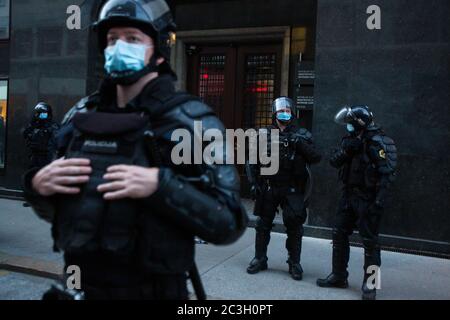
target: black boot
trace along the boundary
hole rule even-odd
[[[300,262],[302,243],[302,238],[301,234],[297,233],[288,234],[286,242],[286,248],[288,251],[289,257],[287,261],[289,268],[289,272],[294,280],[298,281],[302,280],[303,272]]]
[[[347,277],[334,273],[332,273],[327,276],[327,278],[321,279],[317,279],[316,284],[320,287],[324,287],[343,288],[348,288],[348,282]]]
[[[369,289],[367,283],[367,279],[364,279],[363,284],[361,289],[362,291],[362,300],[376,300],[376,290],[375,288],[371,289]]]
[[[290,273],[292,278],[295,280],[299,281],[302,280],[303,270],[301,265],[302,264],[293,262],[289,259],[288,258],[287,262],[289,266],[289,273]]]
[[[258,258],[257,257],[253,258],[249,265],[247,269],[247,273],[251,274],[255,274],[261,271],[266,270],[267,270],[268,266],[267,262],[268,258],[266,257],[262,258]]]
[[[270,240],[270,232],[260,231],[256,231],[255,248],[255,257],[250,263],[247,269],[247,273],[251,274],[255,274],[268,268],[267,261],[268,260],[267,255],[267,247]]]
[[[319,287],[324,287],[347,288],[348,286],[348,275],[347,268],[349,257],[350,249],[348,239],[348,237],[342,233],[335,231],[333,233],[333,250],[332,273],[327,276],[329,277],[322,279],[318,279],[316,283]]]
[[[376,239],[368,240],[370,239],[363,239],[364,255],[364,275],[362,287],[362,300],[376,300],[376,284],[374,279],[379,280],[373,270],[368,270],[369,267],[377,267],[378,271],[381,264],[381,259],[380,250],[378,245]]]

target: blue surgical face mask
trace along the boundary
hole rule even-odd
[[[347,124],[347,131],[350,133],[354,133],[355,131],[355,129],[353,125],[351,124]]]
[[[39,115],[39,119],[46,120],[44,119],[48,119],[48,114],[46,113],[40,113]]]
[[[289,113],[285,112],[284,112],[277,113],[277,117],[276,115],[277,120],[285,122],[290,121],[292,119],[292,115]]]
[[[139,44],[131,44],[121,40],[117,40],[114,46],[109,46],[104,50],[105,58],[105,69],[108,74],[115,72],[132,71],[141,71],[145,66],[145,59],[146,51],[151,46]]]

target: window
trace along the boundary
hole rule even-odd
[[[0,169],[3,169],[5,166],[5,156],[6,152],[5,148],[6,142],[6,128],[7,106],[7,92],[8,82],[5,80],[0,80]]]
[[[9,6],[10,0],[0,0],[0,40],[3,39],[9,39],[9,23],[10,25],[9,19],[9,15],[10,11]]]
[[[265,54],[247,54],[245,61],[245,80],[244,85],[245,87],[243,108],[244,106],[244,121],[243,119],[244,128],[259,128],[267,126],[272,123],[272,112],[271,108],[275,95],[276,60],[277,56],[274,54],[267,53]]]
[[[57,56],[61,56],[63,33],[61,28],[49,27],[43,27],[38,30],[38,55],[41,57]]]
[[[73,31],[67,31],[67,55],[82,55],[85,53],[86,49],[87,40],[87,36],[84,32],[77,30]]]
[[[220,114],[224,106],[224,93],[225,71],[225,67],[226,55],[202,55],[200,58],[200,74],[199,95],[203,100],[206,103],[212,107],[218,115]]]
[[[29,58],[32,56],[33,52],[33,35],[32,30],[31,28],[27,28],[25,29],[21,29],[15,30],[14,37],[15,35],[15,42],[14,40],[15,48],[15,58]]]

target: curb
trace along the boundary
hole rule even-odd
[[[0,269],[15,272],[56,280],[61,279],[62,275],[63,266],[61,263],[36,259],[34,258],[10,255],[2,252],[0,252]]]
[[[63,265],[60,263],[36,259],[28,257],[15,256],[0,252],[0,270],[21,273],[34,276],[56,280],[60,280],[62,277],[61,270],[63,270]],[[198,300],[194,292],[190,292],[189,296],[189,300]],[[208,296],[206,300],[223,300],[223,298]]]

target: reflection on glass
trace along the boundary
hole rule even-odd
[[[199,94],[205,103],[211,106],[218,115],[220,115],[224,106],[225,68],[226,55],[202,55],[200,59],[200,75]]]
[[[6,122],[7,100],[7,81],[0,81],[0,168],[4,168],[5,162],[5,153],[6,133]]]
[[[9,4],[10,0],[0,0],[0,39],[8,39],[9,37],[9,12],[10,12],[9,8]]]

